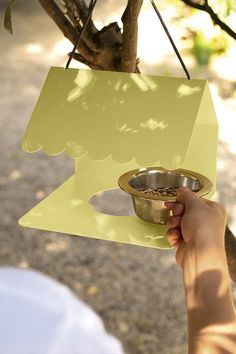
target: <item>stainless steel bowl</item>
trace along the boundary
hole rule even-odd
[[[121,176],[118,181],[119,187],[132,196],[133,203],[135,212],[137,216],[146,221],[159,224],[166,224],[171,212],[166,207],[164,203],[167,201],[172,202],[176,202],[176,196],[147,194],[147,189],[172,188],[177,188],[184,186],[189,188],[199,196],[207,195],[211,190],[213,185],[212,185],[211,181],[204,176],[188,170],[179,169],[171,171],[160,167],[148,167],[129,171]]]

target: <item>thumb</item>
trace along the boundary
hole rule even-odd
[[[184,204],[186,208],[188,208],[190,207],[198,201],[198,198],[195,193],[191,191],[188,187],[180,187],[177,194],[177,198],[176,198],[178,202]]]

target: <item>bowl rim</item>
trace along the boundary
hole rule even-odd
[[[163,201],[176,202],[176,196],[162,196],[148,195],[143,192],[136,189],[130,186],[129,182],[132,178],[137,176],[143,173],[148,172],[153,170],[159,171],[163,173],[171,173],[188,177],[199,181],[202,187],[199,191],[195,192],[198,197],[201,197],[206,195],[212,190],[213,186],[212,182],[206,177],[198,173],[189,170],[183,169],[168,170],[162,167],[158,167],[152,166],[154,167],[149,167],[134,169],[127,172],[120,176],[118,180],[118,184],[121,189],[134,197],[137,197],[148,200],[156,200]]]

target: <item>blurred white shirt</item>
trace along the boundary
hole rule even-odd
[[[67,288],[59,283],[48,277],[35,271],[15,268],[0,268],[0,354],[124,354],[121,344],[117,339],[106,333],[102,320],[95,313],[90,307],[83,303]]]

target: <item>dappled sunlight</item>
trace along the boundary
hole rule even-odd
[[[96,222],[96,225],[98,232],[104,232],[104,230],[106,226],[109,221],[109,216],[104,214],[98,214],[94,215],[94,218]]]
[[[41,54],[45,51],[44,50],[43,46],[39,43],[29,43],[24,46],[26,53],[31,54]]]
[[[66,70],[54,67],[50,71],[33,114],[31,122],[28,126],[23,141],[23,148],[30,153],[41,148],[50,156],[58,154],[65,150],[68,156],[79,157],[89,154],[92,159],[101,160],[111,155],[114,160],[120,163],[128,161],[135,158],[138,164],[145,166],[154,164],[157,160],[161,161],[161,165],[170,165],[173,161],[173,154],[180,156],[184,159],[191,134],[196,122],[196,118],[204,89],[206,84],[204,80],[192,80],[186,84],[187,80],[144,75],[86,70]],[[176,96],[177,92],[184,97],[181,100]],[[178,119],[186,126],[182,129]],[[173,144],[169,146],[168,139],[171,139]],[[144,143],[147,149],[142,149]],[[212,110],[210,102],[208,108]],[[98,143],[102,138],[102,144]]]
[[[139,76],[135,74],[131,74],[130,76],[132,80],[133,80],[140,90],[144,92],[147,91],[155,91],[158,87],[159,85],[155,82],[151,78],[146,76],[146,77]]]
[[[22,177],[22,172],[19,170],[14,170],[10,173],[9,178],[9,180],[12,181],[16,181]]]
[[[150,240],[150,241],[154,241],[158,239],[163,239],[164,237],[164,236],[150,235],[145,235],[144,238]]]
[[[71,42],[67,39],[66,38],[62,38],[61,40],[56,41],[56,42],[53,47],[52,51],[54,55],[58,56],[62,56],[65,57],[65,53],[69,53],[73,48],[73,46]]]
[[[118,130],[123,133],[130,133],[134,134],[138,133],[138,130],[136,129],[134,129],[131,127],[126,123],[121,126],[117,123],[115,127]]]
[[[35,195],[36,199],[40,200],[44,198],[46,195],[44,191],[40,190],[39,190],[35,192]]]
[[[66,152],[69,157],[83,156],[84,155],[88,152],[74,140],[69,139],[66,143]]]
[[[17,266],[20,268],[25,269],[29,268],[30,266],[27,260],[23,260],[19,262]]]
[[[45,250],[50,253],[55,253],[62,252],[68,250],[69,246],[69,244],[68,240],[64,239],[57,239],[57,240],[50,242],[45,245]]]
[[[114,86],[115,91],[119,91],[120,89],[120,85],[122,84],[122,80],[120,79],[121,80],[117,80],[117,82]]]
[[[169,124],[163,121],[159,121],[155,119],[149,118],[151,119],[149,119],[145,122],[140,124],[140,127],[144,129],[148,129],[152,131],[157,130],[155,129],[160,129],[161,131],[167,128],[168,125]]]
[[[31,97],[31,96],[36,97],[38,94],[38,88],[36,86],[32,85],[28,85],[24,87],[22,87],[22,89],[21,94],[26,96]]]
[[[105,25],[105,21],[94,20],[94,24],[98,30],[101,30]]]
[[[230,296],[230,291],[227,276],[225,279],[225,274],[217,269],[212,268],[212,269],[203,272],[198,276],[188,285],[186,291],[191,299],[191,303],[188,304],[188,316],[192,323],[193,333],[197,335],[197,342],[192,343],[192,350],[205,347],[210,352],[219,352],[236,353],[235,317],[234,312],[229,308]],[[210,278],[211,286],[205,288],[197,285],[208,283]],[[218,308],[218,311],[214,311]],[[194,335],[190,333],[191,336]],[[193,343],[197,346],[195,347]]]
[[[124,83],[121,88],[121,89],[123,92],[127,92],[130,86],[128,83]]]
[[[204,331],[198,335],[198,343],[205,343],[204,346],[209,353],[217,352],[218,353],[234,353],[236,352],[235,323],[230,324],[218,325],[209,326],[206,331]]]
[[[197,11],[190,16],[185,16],[182,20],[182,22],[185,26],[185,28],[189,28],[195,30],[204,31],[204,36],[208,39],[209,39],[213,38],[216,34],[220,32],[220,29],[217,27],[212,25],[212,22],[208,14],[202,11]]]
[[[226,161],[218,159],[217,162],[217,170],[224,170],[226,167]]]
[[[235,82],[236,80],[236,64],[235,66],[236,59],[235,61],[236,55],[236,49],[235,42],[233,47],[232,45],[224,56],[219,56],[212,61],[211,66],[212,70],[214,71],[216,76],[218,75],[222,78],[231,82]]]
[[[236,13],[233,11],[232,11],[227,18],[227,24],[233,29],[234,29],[235,32],[236,28]]]
[[[28,227],[28,226],[32,225],[33,222],[31,221],[21,221],[20,219],[19,224],[24,227]]]
[[[74,198],[70,200],[70,205],[73,207],[77,207],[83,204],[85,202],[83,200],[76,198]]]
[[[165,32],[164,34],[160,23],[158,21],[157,17],[152,8],[144,9],[144,7],[140,14],[139,19],[139,30],[138,53],[138,57],[142,58],[142,61],[149,63],[153,63],[157,64],[163,62],[164,59],[163,56],[170,51],[170,45],[165,37]],[[157,41],[153,40],[153,38],[157,37]],[[149,39],[152,38],[152,40]]]
[[[95,76],[92,71],[88,70],[80,70],[77,74],[76,78],[75,78],[74,82],[76,85],[76,87],[72,90],[69,93],[67,99],[68,102],[72,102],[82,96],[89,88],[96,80]]]
[[[208,299],[206,291],[209,291],[209,289],[205,290],[204,286],[202,291],[196,289],[197,284],[205,283],[211,278],[211,292],[215,299],[215,303],[219,305],[219,309],[221,308],[221,304],[225,305],[224,297],[229,295],[229,288],[228,279],[223,272],[219,270],[210,264],[208,270],[202,272],[197,276],[188,284],[186,284],[186,291],[190,294],[194,294],[193,299],[189,305],[189,310],[194,314],[199,312],[199,318],[201,317],[200,314],[202,312],[204,313],[208,307],[211,308],[211,303],[212,295]],[[214,312],[214,317],[209,318],[206,316],[202,316],[202,322],[200,322],[198,330],[201,330],[203,333],[209,329],[215,329],[220,328],[221,323],[227,327],[232,322],[230,321],[235,319],[228,316],[229,312],[227,310],[224,314],[224,311],[219,324],[214,318],[218,318],[218,314]],[[222,326],[222,331],[224,328]],[[194,265],[197,267],[197,264]]]
[[[177,97],[180,98],[184,97],[185,96],[189,96],[194,94],[195,93],[200,91],[201,89],[201,88],[197,86],[193,87],[188,86],[188,85],[183,84],[181,85],[180,85],[177,91]]]
[[[236,125],[236,99],[226,99],[224,100],[218,95],[216,86],[212,84],[211,87],[212,96],[217,114],[217,116],[219,127],[219,139],[226,143],[231,153],[236,154],[236,141],[235,137]]]
[[[182,162],[182,156],[174,153],[173,156],[173,165],[176,166],[177,169],[181,164]],[[170,167],[169,168],[170,170]]]
[[[150,64],[154,64],[163,63],[166,61],[166,57],[170,54],[175,57],[175,54],[171,45],[164,31],[162,26],[150,4],[144,4],[144,5],[139,17],[139,29],[138,52],[138,57],[140,57],[143,62]],[[169,6],[160,11],[164,19],[167,24],[171,34],[173,37],[177,46],[180,46],[181,31],[177,28],[171,24],[171,20],[176,13],[176,10],[174,6]]]
[[[31,211],[31,216],[34,217],[42,217],[42,213],[39,212]]]

